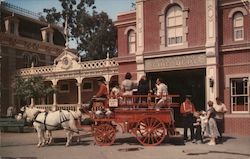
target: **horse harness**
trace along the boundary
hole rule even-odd
[[[71,120],[69,119],[68,119],[64,113],[60,110],[59,113],[60,111],[60,123],[57,125],[51,125],[46,123],[47,115],[48,117],[48,112],[44,112],[38,111],[34,114],[34,117],[32,121],[35,122],[42,124],[45,126],[45,130],[49,130],[47,128],[47,126],[49,126],[57,128],[59,127],[59,125],[65,122]],[[40,113],[45,113],[44,121],[42,122],[43,121],[39,121],[36,119],[37,117]],[[74,119],[75,119],[75,118],[73,115]],[[70,111],[69,112],[72,114]]]

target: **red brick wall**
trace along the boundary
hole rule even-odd
[[[249,122],[250,120],[250,116],[246,117],[226,117],[225,120],[225,133],[228,134],[236,135],[249,136],[250,134],[250,126]]]
[[[197,0],[189,1],[191,0],[183,0],[183,2],[185,9],[189,9],[187,22],[188,30],[187,39],[189,46],[189,47],[205,45],[206,36],[205,15],[205,1]],[[169,4],[169,1],[163,0],[155,0],[153,1],[147,1],[145,2],[144,11],[144,21],[145,25],[144,30],[146,34],[144,35],[145,43],[145,52],[158,51],[160,46],[160,37],[159,33],[160,27],[159,19],[160,11],[167,5],[165,4]]]
[[[118,15],[117,20],[116,22],[120,22],[124,21],[135,20],[136,18],[136,12],[128,12],[128,14],[125,13],[125,14]]]
[[[246,117],[242,115],[243,117],[239,116],[238,114],[231,114],[231,110],[230,91],[230,84],[229,87],[226,87],[226,76],[228,75],[241,74],[249,74],[250,72],[250,50],[242,50],[244,51],[225,52],[221,52],[220,55],[220,70],[219,68],[220,76],[220,95],[224,102],[228,110],[228,111],[231,115],[225,118],[225,133],[235,135],[244,135],[242,136],[250,135],[250,127],[249,120],[250,122],[250,117],[249,113]],[[242,65],[238,65],[237,67],[237,64],[244,64]],[[238,116],[234,118],[234,115]]]
[[[128,26],[122,26],[124,27],[119,27],[117,31],[118,35],[118,57],[120,57],[128,55],[128,38],[124,33],[124,32]]]
[[[126,24],[118,25],[117,28],[118,40],[117,38],[118,48],[118,55],[119,57],[126,56],[129,54],[128,51],[128,36],[124,34],[125,30],[129,27],[132,26],[136,27],[136,24],[134,23],[128,23]],[[117,19],[116,23],[124,23],[134,21],[136,20],[136,13],[134,12],[132,13],[125,14],[121,15],[118,15],[118,21]]]
[[[236,51],[234,52],[228,52],[220,55],[220,70],[219,68],[220,76],[220,95],[222,95],[224,99],[225,104],[229,107],[229,111],[230,109],[230,89],[225,87],[226,80],[226,76],[228,75],[239,74],[250,73],[250,51]],[[237,67],[237,64],[244,64],[242,65],[238,65]]]
[[[220,8],[219,13],[220,13],[219,18],[219,36],[224,38],[220,38],[220,44],[224,44],[222,45],[236,43],[249,42],[250,38],[250,30],[247,28],[250,28],[250,18],[249,14],[245,16],[244,17],[244,40],[242,41],[235,42],[233,39],[233,18],[228,18],[228,16],[231,10],[236,7],[243,7],[244,9],[244,5],[241,3],[238,4]]]

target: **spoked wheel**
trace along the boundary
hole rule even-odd
[[[108,146],[113,144],[115,140],[115,134],[116,132],[114,127],[109,124],[102,124],[97,126],[96,126],[94,134],[95,140],[97,145],[104,146]]]
[[[136,135],[137,139],[142,145],[149,146],[158,145],[164,140],[166,132],[164,123],[156,118],[152,117],[147,117],[138,122],[136,129]]]

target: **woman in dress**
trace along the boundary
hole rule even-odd
[[[213,107],[213,103],[212,101],[208,101],[208,105],[209,107],[207,111],[208,125],[209,125],[208,130],[208,135],[210,136],[210,140],[208,144],[209,145],[216,145],[216,141],[215,141],[218,136],[220,136],[216,123],[215,119],[216,113],[215,109]]]

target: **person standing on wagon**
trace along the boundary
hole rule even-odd
[[[187,140],[188,138],[187,134],[187,130],[189,127],[191,134],[191,139],[193,142],[194,138],[194,128],[193,124],[194,122],[194,118],[193,113],[196,111],[194,106],[190,99],[191,97],[190,95],[186,95],[185,100],[181,105],[180,110],[180,112],[183,118],[184,130],[184,140]]]
[[[156,83],[156,89],[157,87],[156,96],[156,107],[157,111],[160,107],[163,107],[167,99],[168,92],[168,88],[166,84],[164,84],[162,78],[157,78]]]

